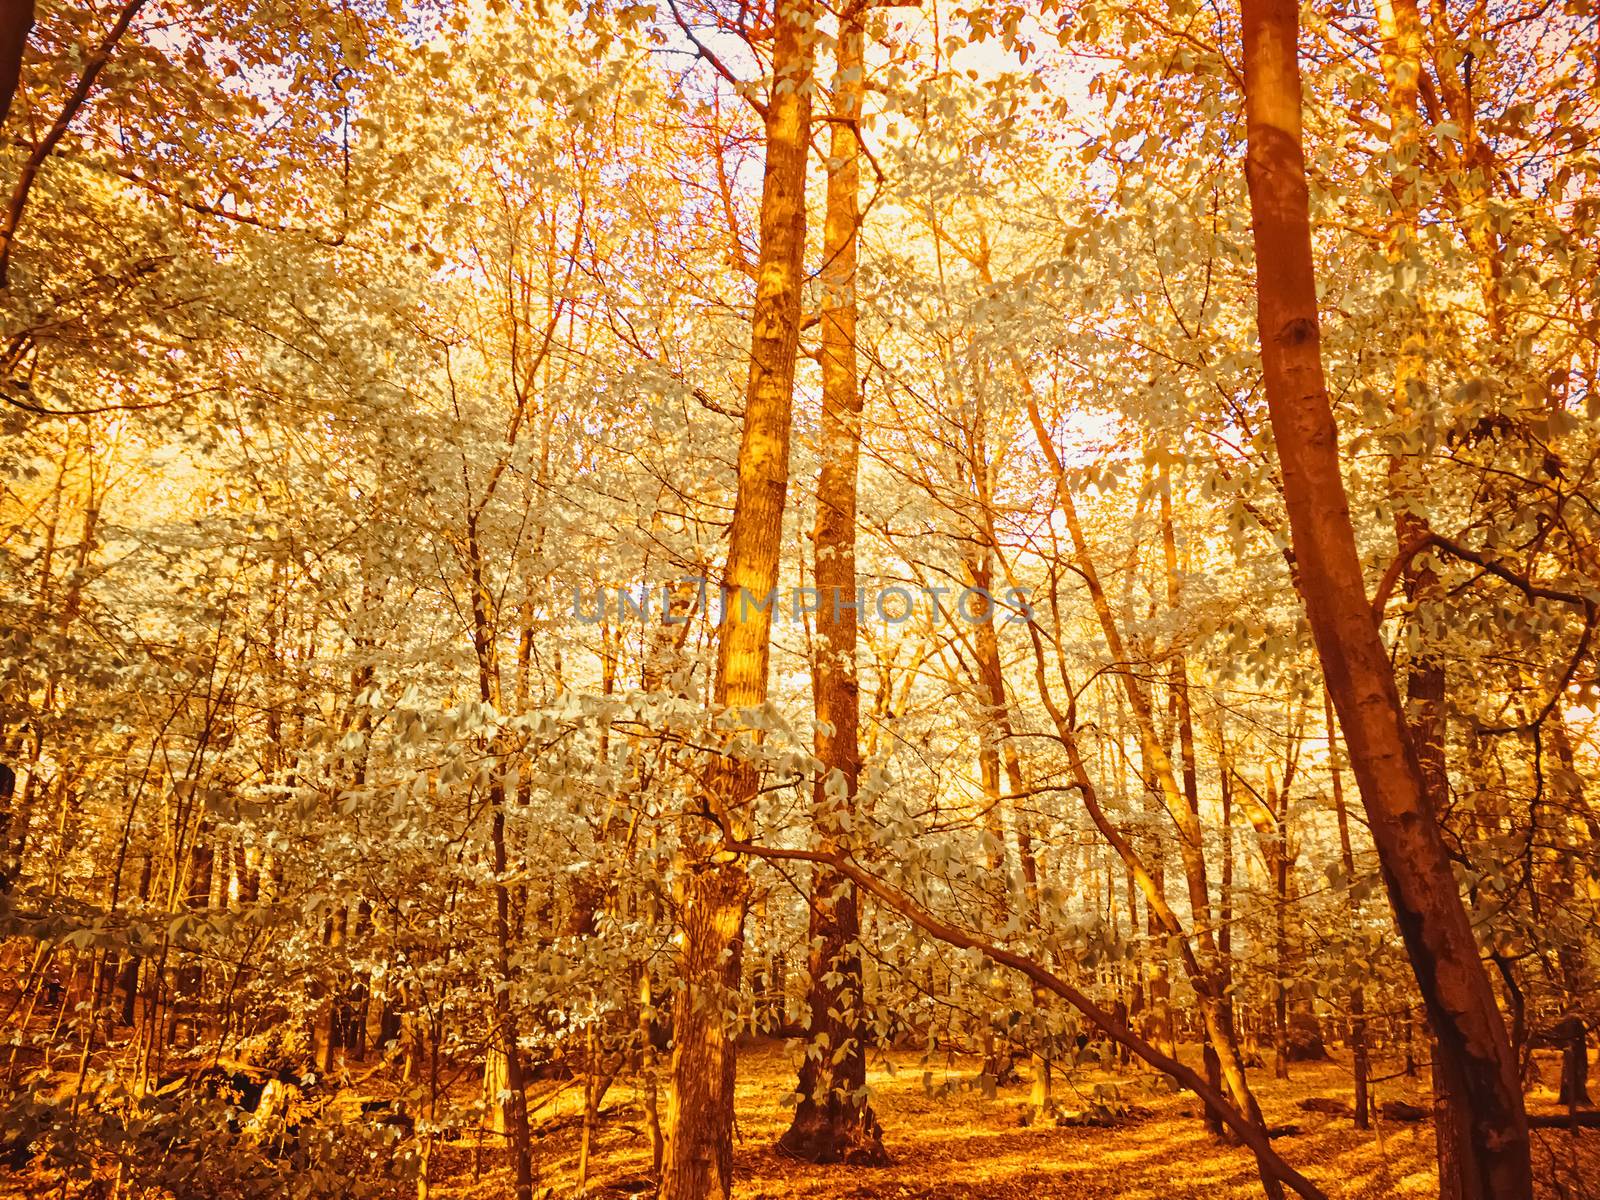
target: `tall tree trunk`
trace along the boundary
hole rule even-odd
[[[654,1037],[655,1010],[648,962],[639,964],[639,980],[638,997],[639,1003],[638,1034],[640,1045],[641,1106],[644,1112],[651,1148],[651,1175],[659,1178],[663,1161],[665,1145],[660,1113],[658,1070]]]
[[[1216,717],[1219,764],[1220,826],[1220,863],[1217,915],[1217,979],[1222,998],[1222,1017],[1226,1024],[1228,1037],[1237,1045],[1237,1020],[1234,1008],[1232,984],[1233,977],[1232,944],[1234,855],[1232,821],[1233,773],[1232,762],[1224,732],[1221,712]],[[1222,1064],[1218,1048],[1208,1037],[1202,1054],[1207,1081],[1220,1088],[1222,1081]],[[1219,1116],[1207,1109],[1206,1120],[1207,1129],[1216,1136],[1226,1136],[1226,1129]]]
[[[496,1130],[507,1133],[512,1157],[516,1200],[531,1200],[533,1188],[532,1148],[514,992],[517,974],[512,915],[512,888],[506,881],[509,863],[507,844],[505,775],[503,769],[491,772],[487,796],[490,813],[490,848],[493,877],[495,964],[499,984],[494,989],[485,1072],[486,1093]],[[469,498],[466,545],[473,641],[481,703],[499,711],[501,704],[501,679],[496,644],[496,616],[484,572],[478,521],[493,493],[493,480],[476,503]],[[498,734],[488,749],[505,759],[506,747]]]
[[[1298,12],[1295,0],[1242,0],[1248,154],[1246,165],[1256,256],[1258,322],[1265,386],[1307,613],[1361,792],[1393,906],[1445,1065],[1462,1083],[1464,1200],[1515,1200],[1532,1195],[1528,1131],[1516,1064],[1430,802],[1428,785],[1366,593],[1342,476],[1337,431],[1323,376],[1300,112],[1301,85],[1297,50]]]
[[[861,399],[856,363],[856,271],[859,216],[859,150],[856,127],[864,91],[862,5],[856,2],[842,14],[837,46],[822,265],[821,358],[823,385],[815,549],[815,583],[820,594],[813,675],[817,729],[815,750],[821,766],[814,784],[813,820],[825,854],[843,850],[860,774],[855,542]],[[779,1144],[787,1153],[811,1162],[887,1165],[879,1124],[865,1097],[866,1051],[863,1029],[859,899],[852,883],[820,863],[813,870],[808,939],[810,945],[807,1044],[796,1087],[801,1100]]]
[[[1413,174],[1419,139],[1418,95],[1421,70],[1421,22],[1415,0],[1380,0],[1377,9],[1382,40],[1381,65],[1389,97],[1393,156],[1400,173],[1395,181],[1396,215],[1389,232],[1389,256],[1398,263],[1411,253],[1418,217]],[[1427,785],[1431,811],[1436,819],[1448,806],[1444,705],[1446,682],[1444,663],[1427,652],[1428,630],[1422,629],[1422,653],[1411,660],[1406,673],[1406,714]],[[1414,608],[1410,620],[1417,620],[1441,598],[1438,577],[1423,557],[1407,550],[1414,541],[1433,532],[1424,509],[1412,499],[1425,481],[1423,462],[1410,463],[1398,453],[1389,458],[1388,479],[1397,553],[1405,555],[1403,578],[1406,596]],[[1466,1165],[1454,1145],[1471,1134],[1459,1105],[1460,1083],[1447,1055],[1436,1047],[1431,1057],[1437,1158],[1441,1200],[1460,1200],[1472,1191],[1460,1174]],[[1413,409],[1425,385],[1425,366],[1418,338],[1403,329],[1394,369],[1392,417],[1399,428],[1414,428],[1422,418]]]
[[[981,616],[969,620],[974,632],[967,644],[974,661],[979,706],[980,772],[985,801],[986,867],[1002,886],[996,890],[993,917],[999,927],[1008,923],[1015,906],[1037,928],[1041,919],[1038,863],[1030,820],[1025,808],[1026,788],[1005,679],[998,632],[998,607],[995,601],[996,563],[1011,583],[996,530],[995,467],[988,448],[988,422],[982,381],[974,389],[973,421],[967,430],[967,463],[976,504],[975,519],[981,530],[982,547],[970,553],[965,564],[968,587],[985,599]],[[1050,1064],[1037,1036],[1030,1056],[1032,1072],[1031,1102],[1040,1112],[1051,1104]],[[1014,1077],[1014,1060],[996,1049],[996,1024],[992,1019],[985,1031],[983,1073],[1002,1084]],[[1009,865],[1005,820],[1008,808],[1014,830],[1021,895],[1016,897]],[[977,261],[982,278],[992,281],[985,253]],[[1041,1007],[1046,996],[1036,987],[1032,989],[1036,1009]]]
[[[5,122],[20,83],[21,69],[28,37],[33,27],[35,16],[35,0],[4,0],[0,5],[0,126]]]
[[[16,790],[16,772],[10,765],[0,762],[0,895],[7,893],[11,887],[12,872],[9,856],[6,852],[13,817],[12,806]]]
[[[1270,774],[1267,780],[1267,801],[1273,817],[1273,828],[1267,839],[1272,848],[1269,860],[1273,877],[1274,907],[1273,934],[1276,977],[1273,984],[1274,1076],[1279,1079],[1289,1079],[1289,1048],[1288,976],[1290,971],[1288,919],[1290,871],[1291,867],[1288,822],[1288,795],[1278,797]]]
[[[1580,848],[1584,831],[1596,841],[1594,826],[1563,714],[1558,710],[1551,716],[1551,735],[1561,772],[1558,778],[1558,792],[1570,808],[1560,819],[1560,833],[1556,841],[1553,890],[1557,904],[1572,904],[1581,878],[1586,890],[1594,885],[1583,868]],[[1572,1108],[1589,1104],[1587,1028],[1580,1007],[1587,990],[1585,961],[1581,946],[1563,939],[1556,952],[1560,981],[1566,992],[1564,1007],[1568,1010],[1554,1029],[1563,1046],[1562,1073],[1558,1101]]]
[[[719,712],[757,707],[766,699],[772,610],[765,602],[775,598],[788,479],[792,394],[799,334],[806,220],[805,184],[809,139],[814,13],[810,0],[780,0],[775,11],[773,84],[764,112],[766,159],[761,209],[761,237],[743,430],[719,629],[714,700]],[[712,852],[720,832],[742,841],[748,835],[749,808],[759,784],[755,765],[724,755],[712,760],[704,796],[694,801],[690,817],[707,807],[720,830],[707,830],[708,840],[688,847],[696,861],[686,876],[680,906],[682,927],[681,986],[676,999],[672,1083],[660,1200],[716,1200],[731,1195],[734,1052],[723,1010],[725,987],[739,982],[742,971],[742,931],[748,887],[744,863]]]
[[[1357,926],[1358,907],[1353,891],[1355,863],[1339,758],[1337,730],[1331,698],[1324,693],[1324,714],[1330,766],[1331,787],[1340,844],[1342,866],[1347,897],[1349,930],[1354,933]],[[1364,1130],[1370,1127],[1370,1098],[1369,1093],[1370,1063],[1364,989],[1358,981],[1351,984],[1349,995],[1349,1040],[1353,1061],[1354,1089],[1354,1123],[1356,1128]]]
[[[1195,751],[1194,712],[1189,692],[1189,663],[1181,645],[1174,645],[1169,683],[1178,733],[1178,749],[1181,756],[1184,800],[1189,808],[1190,824],[1187,837],[1200,838],[1200,772]],[[1158,475],[1158,503],[1162,525],[1162,559],[1166,569],[1166,605],[1175,615],[1182,601],[1182,587],[1178,561],[1178,531],[1173,519],[1173,486],[1171,482],[1171,459],[1165,459]],[[1221,1004],[1221,1017],[1227,1036],[1236,1042],[1233,996],[1229,986],[1230,931],[1226,912],[1222,912],[1222,929],[1214,939],[1213,972]],[[1189,906],[1202,901],[1201,909],[1194,909],[1194,924],[1206,929],[1211,927],[1210,885],[1203,844],[1183,862],[1189,881]],[[1222,846],[1232,857],[1232,833],[1228,828],[1232,812],[1225,754],[1222,776]],[[1222,1066],[1216,1046],[1206,1037],[1201,1054],[1208,1082],[1222,1084]],[[1206,1127],[1214,1134],[1222,1135],[1222,1123],[1216,1115],[1206,1111]],[[1224,887],[1230,882],[1230,864],[1223,864]]]
[[[988,894],[987,912],[997,928],[1005,925],[1010,915],[1010,878],[1005,831],[1001,744],[1010,734],[997,630],[993,618],[992,604],[987,603],[982,620],[976,621],[970,646],[976,665],[976,726],[980,783],[983,794],[982,822],[984,837],[985,870],[996,885]],[[981,1073],[1000,1085],[1010,1081],[1012,1070],[1000,1047],[996,1032],[1001,1026],[998,1014],[991,1010],[983,1013]],[[993,596],[993,556],[987,549],[965,563],[968,586],[982,596]],[[976,472],[986,471],[987,456],[981,398],[971,433]],[[981,478],[976,483],[980,505],[985,502],[987,488]]]
[[[1190,818],[1187,836],[1198,837],[1201,831],[1197,759],[1186,655],[1181,644],[1173,647],[1169,685],[1174,704],[1181,760],[1183,792]],[[1171,461],[1162,464],[1159,476],[1159,510],[1162,533],[1168,609],[1176,616],[1181,605],[1181,585],[1171,491]],[[1208,871],[1202,848],[1185,862],[1190,874],[1190,902],[1203,901],[1202,907],[1194,913],[1195,924],[1210,926]]]
[[[491,784],[491,852],[496,881],[494,889],[495,913],[496,965],[500,980],[495,990],[491,1051],[503,1062],[504,1099],[494,1096],[497,1106],[502,1103],[513,1161],[516,1200],[531,1200],[533,1189],[532,1150],[518,1024],[513,1006],[513,985],[516,977],[511,917],[511,893],[504,881],[508,866],[505,826],[505,801],[503,775],[497,771]]]

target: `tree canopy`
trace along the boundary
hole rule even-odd
[[[1210,1130],[1172,1182],[1204,1195],[1210,1158],[1273,1198],[1403,1193],[1296,1136],[1313,1112],[1385,1155],[1384,1124],[1427,1119],[1420,1193],[1467,1200],[1578,1196],[1600,1162],[1586,1082],[1600,962],[1600,297],[1600,98],[1593,5],[1495,2],[768,0],[344,0],[340,5],[7,0],[0,25],[0,1156],[28,1196],[263,1196],[514,1195],[751,1196],[757,1140],[819,1195],[875,1195],[915,1163],[894,1070],[937,1106],[1021,1118],[1043,1147],[1145,1119]],[[1029,1195],[1098,1196],[1066,1169],[1034,1178]]]

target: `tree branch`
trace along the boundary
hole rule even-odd
[[[1110,1039],[1195,1093],[1220,1120],[1228,1126],[1253,1153],[1263,1175],[1277,1178],[1306,1200],[1327,1200],[1326,1194],[1277,1155],[1266,1132],[1240,1114],[1226,1098],[1195,1071],[1155,1047],[1076,988],[1026,956],[1005,949],[937,918],[909,897],[838,855],[765,846],[753,843],[725,841],[724,851],[770,860],[805,861],[828,866],[926,932],[951,946],[977,950],[991,959],[1024,975],[1034,984],[1061,997]]]
[[[0,289],[7,287],[10,250],[34,182],[44,162],[53,151],[85,103],[100,72],[146,0],[126,0],[113,26],[85,64],[76,85],[46,136],[35,146],[24,165],[0,225]]]
[[[1429,532],[1419,536],[1402,548],[1381,579],[1372,603],[1374,619],[1381,623],[1385,607],[1403,570],[1416,555],[1431,547],[1441,550],[1460,560],[1471,563],[1485,572],[1510,584],[1531,600],[1540,599],[1567,604],[1582,610],[1592,623],[1596,614],[1596,602],[1581,594],[1539,585],[1501,563],[1434,532]]]
[[[693,46],[697,56],[705,61],[734,88],[736,93],[746,100],[765,121],[767,115],[767,106],[748,93],[748,85],[737,77],[717,55],[698,38],[682,14],[675,0],[668,0],[668,6],[680,30]]]

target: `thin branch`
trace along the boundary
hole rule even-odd
[[[46,136],[34,148],[24,165],[4,216],[0,221],[0,289],[7,287],[10,251],[33,184],[44,162],[53,151],[85,103],[100,72],[146,0],[126,0],[115,23],[85,65],[76,85]]]
[[[319,244],[331,248],[343,246],[348,233],[343,230],[331,236],[314,228],[276,222],[186,197],[174,190],[126,169],[106,166],[79,159],[73,159],[93,168],[101,170],[144,189],[154,195],[177,204],[181,207],[200,214],[254,227],[273,233],[305,235],[314,238]]]
[[[749,94],[748,85],[737,77],[717,55],[699,39],[681,12],[675,0],[668,0],[668,6],[680,30],[695,48],[696,55],[712,66],[763,119],[767,118],[767,106]]]
[[[958,948],[975,949],[992,960],[1026,976],[1032,983],[1063,998],[1112,1041],[1120,1045],[1196,1094],[1252,1151],[1264,1176],[1275,1177],[1307,1200],[1327,1200],[1326,1194],[1277,1155],[1266,1132],[1239,1113],[1231,1103],[1196,1072],[1148,1042],[1116,1017],[1094,1003],[1089,997],[1027,956],[1010,951],[939,919],[906,895],[841,856],[810,851],[770,847],[748,842],[724,841],[722,851],[733,854],[744,854],[768,860],[804,861],[828,866],[935,938]]]
[[[166,400],[140,404],[110,405],[79,409],[53,409],[32,403],[4,392],[0,392],[0,400],[14,407],[40,416],[57,417],[79,417],[112,413],[146,411],[164,407],[173,401]]]
[[[1531,720],[1516,725],[1483,727],[1478,730],[1481,735],[1523,733],[1538,729],[1555,709],[1575,677],[1579,667],[1589,652],[1596,624],[1600,617],[1600,604],[1586,595],[1538,584],[1502,563],[1434,532],[1420,535],[1402,548],[1381,579],[1372,603],[1374,621],[1381,624],[1385,607],[1403,570],[1416,555],[1431,547],[1476,566],[1482,571],[1511,585],[1531,600],[1546,600],[1577,608],[1583,616],[1584,626],[1575,649],[1547,700]]]
[[[1371,607],[1376,621],[1381,622],[1385,608],[1397,581],[1407,564],[1418,554],[1431,547],[1442,550],[1454,557],[1478,566],[1481,570],[1510,584],[1530,599],[1542,599],[1567,604],[1582,610],[1593,621],[1596,611],[1596,602],[1579,593],[1560,590],[1537,584],[1501,563],[1436,533],[1430,532],[1418,536],[1401,550],[1380,581]]]

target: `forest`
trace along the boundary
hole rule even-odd
[[[1600,9],[1582,0],[0,0],[0,1197],[60,1200],[945,1200],[1148,1198],[1571,1200],[1600,1197],[1600,1093],[1589,1079],[1600,999]]]

